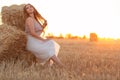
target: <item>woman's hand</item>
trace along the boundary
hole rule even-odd
[[[44,41],[48,41],[52,39],[47,39],[49,38],[45,39],[44,40]]]

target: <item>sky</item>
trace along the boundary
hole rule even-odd
[[[120,25],[120,0],[0,0],[0,8],[3,6],[8,6],[14,4],[18,4],[31,3],[40,13],[48,22],[48,28],[47,32],[50,32],[54,34],[55,35],[62,33],[62,34],[71,33],[71,34],[80,36],[84,35],[89,36],[89,35],[91,32],[95,32],[99,36],[97,37],[120,38],[120,33],[119,29]]]

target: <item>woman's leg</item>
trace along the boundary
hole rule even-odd
[[[63,64],[60,60],[60,59],[55,55],[51,57],[52,60],[61,67],[63,67]]]
[[[53,62],[52,58],[51,60],[50,58],[48,62],[50,67],[52,66],[54,62]]]

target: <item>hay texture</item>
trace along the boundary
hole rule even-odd
[[[26,50],[26,42],[27,40],[25,32],[22,31],[15,28],[17,27],[13,26],[10,26],[6,24],[2,24],[4,25],[0,25],[0,61],[4,61],[8,60],[6,61],[15,60],[19,60],[17,59],[21,60],[25,60],[27,64],[28,63],[30,64],[34,61],[35,63],[35,56],[30,52]]]
[[[9,6],[6,6],[2,7],[2,13],[1,11],[2,17],[2,23],[4,24],[0,25],[0,61],[4,61],[8,60],[6,61],[12,60],[16,61],[17,60],[24,60],[28,63],[31,64],[32,62],[36,62],[36,59],[34,55],[30,52],[26,50],[26,40],[27,42],[26,33],[24,31],[25,27],[24,26],[24,14],[23,10],[24,4],[20,5],[12,5],[8,7]]]
[[[2,7],[1,13],[2,17],[2,22],[3,24],[7,24],[13,26],[15,26],[19,29],[24,30],[24,21],[25,23],[24,18],[24,14],[23,10],[24,4],[20,4],[22,5],[16,5],[6,6]]]

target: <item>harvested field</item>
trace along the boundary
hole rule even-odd
[[[14,63],[14,61],[12,61],[8,63],[3,61],[0,65],[0,79],[3,80],[11,80],[9,79],[16,80],[55,80],[119,80],[120,78],[120,41],[106,41],[90,42],[86,40],[80,40],[62,39],[54,39],[61,45],[61,49],[58,56],[61,60],[66,66],[66,68],[59,68],[55,65],[50,68],[51,67],[43,66],[45,67],[41,66],[38,62],[35,66],[33,63],[33,65],[29,67],[25,67],[24,65],[24,61],[20,60],[17,61],[17,63]]]

